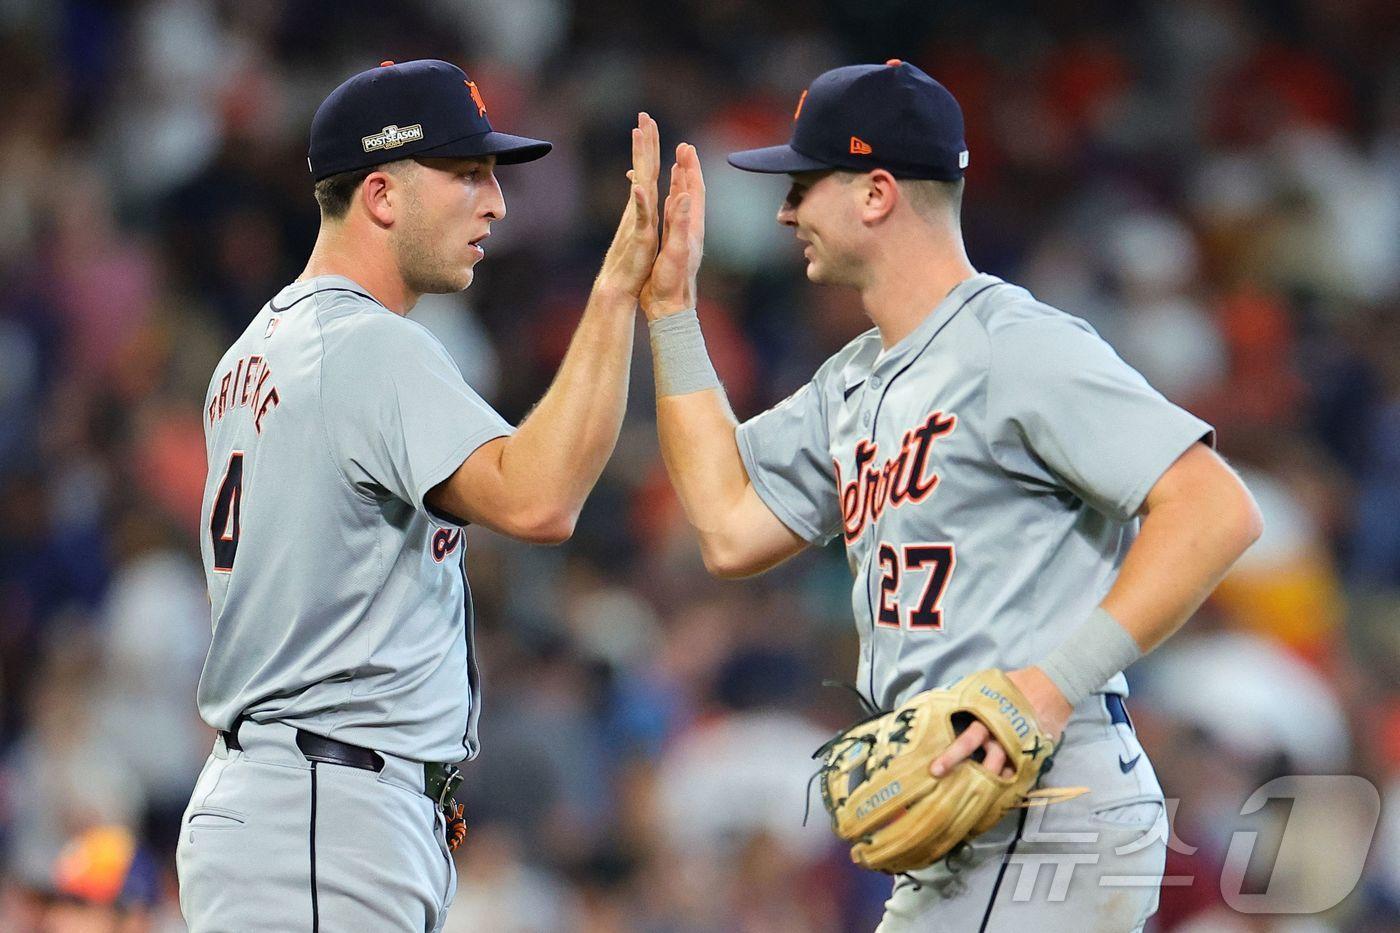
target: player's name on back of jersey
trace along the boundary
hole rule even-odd
[[[235,366],[226,371],[218,382],[219,388],[208,403],[207,411],[208,423],[211,427],[223,418],[225,413],[245,406],[254,412],[254,428],[260,435],[264,417],[278,406],[280,399],[276,386],[271,382],[271,371],[264,357],[260,355],[252,355],[238,360]]]

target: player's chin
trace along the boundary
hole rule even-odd
[[[461,291],[470,286],[474,280],[476,263],[480,261],[480,257],[473,257],[455,270],[451,282],[453,291]]]
[[[474,278],[474,270],[470,265],[444,273],[440,272],[436,275],[419,280],[410,282],[411,286],[421,294],[451,294],[463,291],[470,286]]]

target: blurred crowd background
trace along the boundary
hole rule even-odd
[[[212,740],[192,702],[210,627],[196,535],[205,464],[199,406],[217,357],[267,299],[300,272],[318,226],[304,155],[312,110],[340,80],[383,59],[444,58],[462,64],[481,88],[496,127],[556,141],[548,159],[499,172],[510,208],[468,293],[425,298],[413,315],[440,335],[476,388],[514,421],[541,395],[565,347],[627,193],[628,130],[640,108],[658,117],[664,144],[696,143],[709,181],[709,233],[700,314],[735,411],[746,418],[795,390],[824,358],[867,325],[851,294],[808,285],[792,237],[772,220],[786,183],[728,169],[726,151],[784,140],[797,96],[825,68],[901,56],[941,79],[964,104],[971,155],[963,222],[972,261],[1087,319],[1164,393],[1217,425],[1220,449],[1242,472],[1264,511],[1267,531],[1206,607],[1164,648],[1130,671],[1132,712],[1175,808],[1170,876],[1154,932],[1400,930],[1400,6],[1380,0],[1163,0],[971,3],[951,0],[685,0],[659,7],[628,0],[237,0],[5,0],[0,3],[0,85],[8,111],[0,158],[0,929],[180,930],[172,860],[180,812]],[[468,548],[486,690],[482,756],[467,768],[468,835],[450,931],[852,931],[873,929],[889,880],[852,869],[818,812],[802,825],[811,750],[860,713],[848,693],[819,684],[852,677],[857,651],[840,551],[810,552],[757,581],[719,582],[706,576],[656,452],[650,367],[639,332],[633,399],[618,451],[567,546],[532,549],[473,529]],[[1288,810],[1239,816],[1249,793],[1278,774],[1360,774],[1386,802],[1362,880],[1338,907],[1319,916],[1245,916],[1226,907],[1219,878],[1233,833],[1279,827]],[[1316,856],[1277,864],[1273,883],[1295,891],[1326,884],[1333,853],[1367,844],[1367,817],[1341,799],[1310,836]]]

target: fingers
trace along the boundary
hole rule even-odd
[[[982,763],[988,772],[994,775],[1008,776],[1005,772],[1007,756],[1004,750],[998,742],[990,738],[982,745],[985,755]]]
[[[703,176],[696,147],[687,143],[683,143],[678,147],[677,158],[687,172],[687,179],[691,186],[692,193],[697,191],[703,195],[704,189]]]
[[[668,194],[668,202],[682,191],[685,190],[685,169],[678,158],[671,168],[670,175],[670,184]]]
[[[688,189],[696,199],[698,208],[703,202],[705,187],[698,152],[695,146],[684,143],[678,147],[677,160],[685,171],[685,178]]]
[[[673,199],[668,198],[666,217],[666,230],[663,242],[663,250],[676,255],[684,254],[688,247],[693,200],[688,192],[682,192]]]
[[[658,219],[656,205],[656,185],[660,167],[659,130],[657,122],[644,112],[639,112],[638,125],[631,130],[632,150],[632,167],[627,174],[634,187],[632,200],[629,206],[634,212],[634,223],[637,229],[649,227],[654,228]]]
[[[955,765],[968,757],[989,738],[989,733],[985,725],[979,722],[974,722],[931,764],[930,773],[935,777],[943,777]]]
[[[682,192],[672,197],[667,198],[661,241],[657,262],[657,268],[665,266],[668,271],[674,269],[678,278],[687,265],[689,242],[691,199],[687,193]],[[662,277],[669,280],[669,274]],[[657,275],[654,269],[653,276]]]
[[[660,163],[659,129],[656,121],[642,111],[638,116],[638,126],[632,130],[632,161],[635,183],[653,191],[659,177]]]
[[[692,235],[703,240],[704,230],[705,202],[705,186],[696,147],[687,143],[682,143],[677,148],[677,166],[680,171],[680,180],[692,200],[692,222],[691,227]]]
[[[997,740],[991,736],[986,726],[980,722],[974,722],[930,765],[930,773],[935,777],[944,777],[958,763],[968,758],[980,747],[985,754],[981,764],[990,773],[1005,778],[1013,777],[1014,771],[1009,767],[1007,753]]]
[[[670,175],[670,187],[664,204],[663,237],[669,234],[671,222],[671,215],[676,205],[677,200],[684,190],[684,186],[682,178],[683,172],[678,166],[673,166]]]

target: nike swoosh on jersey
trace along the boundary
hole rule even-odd
[[[1141,754],[1134,756],[1131,760],[1125,761],[1120,755],[1119,762],[1120,770],[1125,774],[1129,773],[1136,765],[1141,758]]]
[[[862,380],[851,386],[844,391],[844,399],[847,400],[860,388],[864,385],[865,380]]]

